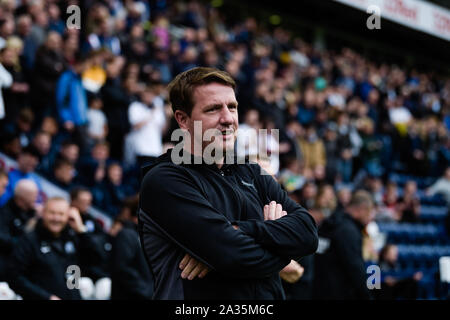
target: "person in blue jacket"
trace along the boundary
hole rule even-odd
[[[87,121],[87,113],[88,107],[87,94],[85,88],[83,87],[81,75],[90,66],[91,60],[88,58],[85,57],[78,59],[72,67],[62,73],[57,82],[56,89],[56,104],[59,120],[66,132],[79,142],[82,146],[86,143],[82,137],[87,135],[83,133],[85,129]]]

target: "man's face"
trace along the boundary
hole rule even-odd
[[[92,195],[90,192],[84,191],[79,193],[77,197],[72,201],[72,205],[77,208],[80,212],[82,214],[86,213],[89,209],[92,203]]]
[[[69,184],[72,180],[74,175],[73,168],[72,166],[68,165],[63,165],[58,168],[56,168],[54,173],[57,180],[58,180],[64,183]]]
[[[38,189],[33,189],[35,190],[29,190],[19,196],[15,196],[20,198],[20,201],[25,210],[31,210],[35,208],[35,204],[38,198],[39,193]]]
[[[375,216],[375,209],[373,205],[361,205],[359,209],[359,221],[365,226],[369,224],[370,222],[374,220]]]
[[[219,83],[212,83],[196,87],[193,94],[194,106],[191,115],[182,125],[182,128],[187,129],[191,135],[199,144],[201,143],[203,149],[211,143],[214,143],[214,148],[221,149],[224,151],[224,156],[226,150],[233,149],[236,138],[236,134],[238,127],[238,121],[237,102],[233,88]],[[221,132],[213,137],[212,142],[202,140],[204,133],[209,129],[216,129]],[[194,121],[201,121],[202,125],[202,137],[197,134],[194,138]],[[193,138],[191,142],[193,145]]]
[[[110,180],[113,184],[117,185],[121,184],[123,172],[121,167],[117,165],[113,165],[108,168],[108,176]]]
[[[64,229],[67,224],[69,216],[69,205],[67,201],[63,200],[50,200],[44,208],[42,216],[44,226],[53,234],[57,235]]]
[[[77,160],[79,156],[79,147],[76,145],[67,145],[66,147],[65,145],[61,151],[61,152],[64,158],[65,158],[71,162],[73,163],[73,162],[77,161]]]
[[[30,154],[26,153],[19,155],[18,162],[18,167],[22,173],[28,173],[33,172],[38,164],[38,158]]]
[[[97,160],[100,161],[106,160],[109,156],[109,151],[107,146],[105,145],[96,145],[92,150],[92,157]]]
[[[46,135],[42,134],[38,136],[37,136],[34,141],[34,147],[39,150],[39,152],[43,155],[47,155],[50,150],[51,144],[51,140],[50,135]]]

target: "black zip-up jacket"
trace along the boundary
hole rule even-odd
[[[73,300],[82,299],[78,289],[69,289],[67,285],[67,266],[74,265],[80,266],[81,276],[84,276],[83,270],[99,262],[100,253],[101,249],[93,239],[91,233],[87,233],[76,234],[74,230],[68,227],[64,229],[60,236],[55,238],[43,225],[40,219],[36,225],[35,230],[22,236],[19,240],[13,251],[9,270],[11,277],[10,285],[13,290],[25,299],[42,300],[48,300],[51,295],[55,295],[64,300]]]
[[[170,150],[152,165],[146,168],[141,188],[139,217],[141,242],[155,278],[154,299],[284,299],[284,294],[278,273],[293,259],[297,260],[304,256],[314,253],[318,243],[317,228],[313,219],[305,209],[290,199],[277,182],[270,175],[261,175],[261,168],[255,164],[225,164],[220,170],[216,165],[176,164],[172,163]],[[180,261],[186,253],[208,266],[212,270],[202,279],[187,280],[181,278]],[[276,221],[264,221],[263,206],[273,200],[280,203],[288,214]],[[234,230],[233,224],[239,225],[239,230]]]
[[[340,300],[353,299],[370,299],[370,294],[366,282],[369,275],[366,272],[365,265],[362,254],[362,235],[363,225],[356,221],[348,214],[342,211],[338,211],[324,221],[319,228],[319,247],[315,256],[314,299]]]
[[[151,299],[153,292],[153,281],[152,276],[142,250],[136,224],[132,222],[123,222],[123,229],[117,235],[114,240],[114,245],[112,257],[112,279],[111,300],[146,299]]]
[[[25,211],[18,207],[13,197],[6,203],[4,207],[0,208],[0,281],[8,281],[7,274],[8,262],[15,243],[20,236],[25,233],[25,227],[27,223],[34,215],[35,211],[31,210]]]
[[[94,282],[101,278],[106,277],[111,277],[112,258],[111,258],[113,243],[112,245],[113,240],[111,236],[104,230],[100,222],[95,218],[91,215],[87,213],[82,213],[81,216],[83,223],[86,227],[88,232],[101,250],[100,263],[90,266],[86,272],[86,276],[90,277]]]

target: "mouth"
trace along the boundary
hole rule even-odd
[[[221,132],[223,140],[228,140],[233,138],[234,136],[234,131],[233,129],[229,129],[227,130],[222,130]]]

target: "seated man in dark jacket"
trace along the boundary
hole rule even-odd
[[[367,280],[368,276],[363,258],[362,247],[363,231],[366,226],[374,217],[374,204],[371,195],[367,191],[359,190],[354,193],[350,202],[344,211],[338,211],[323,221],[319,229],[319,247],[314,259],[315,270],[313,290],[313,299],[325,299],[329,300],[334,299],[342,300],[347,299],[369,299],[371,298],[367,285]]]
[[[130,216],[126,217],[123,216],[115,221],[121,225],[121,229],[117,234],[114,240],[114,244],[112,254],[112,277],[111,300],[132,300],[151,299],[153,294],[153,278],[147,263],[139,240],[137,212],[138,202],[137,197],[136,200],[131,200],[126,202],[125,206],[129,208]]]
[[[17,239],[25,233],[25,229],[26,227],[35,215],[35,204],[39,191],[37,186],[33,180],[23,179],[17,182],[14,191],[14,196],[8,201],[4,207],[0,208],[0,281],[8,280],[7,277],[7,265],[12,251]]]
[[[178,145],[157,159],[156,163],[146,169],[141,188],[139,220],[141,241],[155,278],[154,299],[285,299],[279,272],[292,261],[315,252],[318,241],[316,224],[306,210],[289,198],[278,183],[269,175],[264,174],[258,164],[238,164],[235,157],[226,163],[224,155],[234,148],[238,125],[237,103],[234,90],[235,83],[228,73],[210,68],[194,68],[177,76],[169,86],[169,93],[174,115],[181,129],[185,129],[186,137],[185,144],[177,151]],[[214,130],[213,141],[201,142],[205,132],[210,129]],[[215,153],[214,160],[202,153],[212,146]],[[200,122],[203,129],[197,130]],[[183,154],[179,163],[180,150]]]
[[[69,206],[68,201],[63,198],[55,197],[48,199],[43,209],[42,218],[37,223],[34,231],[24,235],[19,240],[13,251],[9,270],[10,276],[10,287],[25,299],[53,300],[68,299],[74,300],[81,299],[80,293],[76,286],[78,276],[84,276],[83,271],[91,265],[98,263],[99,249],[84,225],[77,209]],[[74,273],[68,266],[74,266],[80,270],[80,274]]]
[[[101,252],[100,263],[92,266],[86,271],[86,275],[94,281],[94,282],[102,278],[107,277],[109,278],[111,274],[111,262],[112,240],[110,235],[105,230],[99,219],[97,219],[89,213],[93,199],[93,195],[89,189],[82,187],[75,187],[70,191],[71,205],[72,206],[79,210],[83,222],[94,241],[100,246]]]

